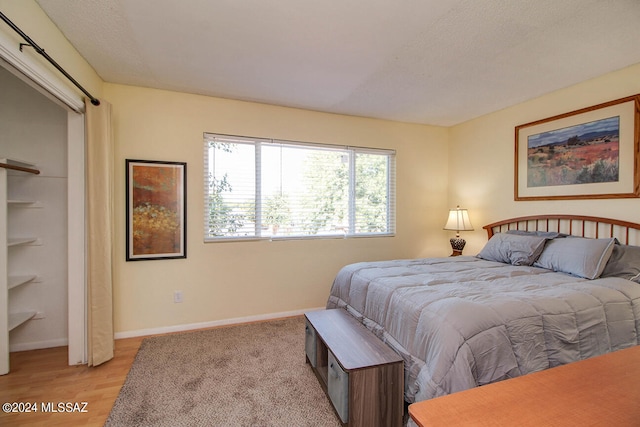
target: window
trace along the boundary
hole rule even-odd
[[[393,235],[395,228],[395,151],[389,150],[335,146],[211,134],[204,134],[205,166],[205,241],[216,241],[234,239],[259,239],[368,236]]]

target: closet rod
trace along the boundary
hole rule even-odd
[[[0,13],[0,18],[22,37],[27,43],[25,44],[20,44],[21,52],[24,45],[33,47],[35,51],[41,55],[46,59],[68,79],[89,98],[92,104],[96,106],[100,105],[100,101],[94,97],[70,75],[52,58],[28,36],[18,27],[1,12]]]
[[[36,169],[18,166],[0,162],[0,167],[2,168],[14,170],[31,173],[34,174],[40,174],[40,171]]]

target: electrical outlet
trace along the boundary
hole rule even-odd
[[[182,291],[174,291],[174,303],[182,303],[183,301],[183,295]]]

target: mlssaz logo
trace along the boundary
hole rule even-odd
[[[64,413],[87,413],[88,411],[87,407],[89,403],[85,402],[41,402],[41,411],[46,412],[57,413],[55,412]]]

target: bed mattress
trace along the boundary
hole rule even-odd
[[[401,355],[405,363],[405,398],[407,402],[419,401],[568,363],[639,344],[640,318],[640,284],[618,278],[588,280],[536,267],[510,265],[467,256],[456,257],[366,262],[348,265],[337,274],[326,308],[344,308]]]

